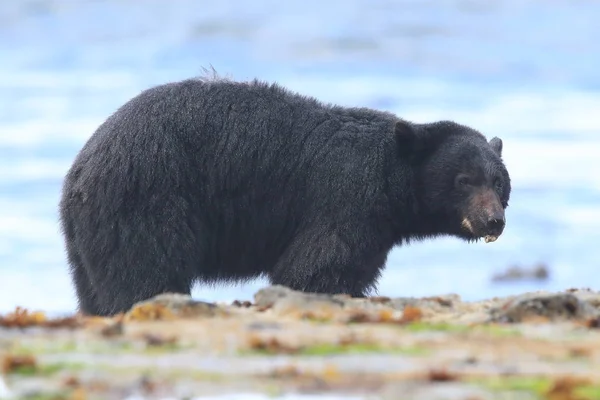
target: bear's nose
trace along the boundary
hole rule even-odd
[[[503,231],[505,224],[505,218],[504,213],[499,212],[492,214],[488,219],[487,224],[488,230],[493,233],[500,233]]]

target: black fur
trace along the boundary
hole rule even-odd
[[[256,81],[243,83],[217,79],[192,79],[147,89],[121,107],[98,128],[77,156],[66,177],[59,211],[71,270],[81,311],[88,314],[109,315],[127,310],[136,302],[164,292],[189,293],[194,280],[209,283],[251,279],[265,274],[273,284],[285,285],[298,290],[364,296],[374,289],[391,247],[406,241],[449,234],[469,240],[485,235],[485,231],[467,232],[460,224],[466,214],[473,212],[472,193],[455,185],[455,177],[462,172],[473,176],[478,188],[500,178],[499,200],[506,208],[510,191],[510,179],[501,159],[501,141],[494,139],[490,144],[478,131],[450,122],[414,124],[398,119],[394,114],[363,108],[347,108],[323,104],[314,99],[289,92],[279,86]]]

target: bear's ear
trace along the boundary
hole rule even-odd
[[[395,125],[395,134],[397,145],[398,151],[402,154],[408,154],[412,153],[415,148],[417,139],[417,134],[414,127],[409,121],[399,120]]]
[[[497,137],[493,137],[489,142],[489,144],[494,151],[500,158],[502,155],[503,143],[501,139]]]

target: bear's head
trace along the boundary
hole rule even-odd
[[[506,223],[505,212],[510,197],[511,187],[510,177],[502,159],[503,142],[497,136],[488,141],[481,133],[471,128],[449,121],[444,121],[428,124],[414,124],[401,120],[396,123],[395,132],[398,150],[411,165],[413,176],[414,202],[422,235],[450,234],[469,241],[484,238],[486,242],[494,242],[503,232]]]

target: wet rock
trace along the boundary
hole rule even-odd
[[[126,315],[126,320],[135,319],[141,320],[146,319],[167,319],[170,317],[190,318],[201,317],[226,316],[229,312],[215,304],[192,299],[191,296],[177,293],[165,293],[135,304],[132,308]]]
[[[255,305],[259,308],[270,308],[277,306],[281,309],[291,305],[297,307],[312,306],[329,306],[341,309],[345,304],[344,299],[350,299],[350,296],[321,294],[315,293],[307,293],[296,291],[280,285],[274,285],[262,289],[257,292],[254,297],[255,301]]]
[[[285,287],[276,285],[259,290],[255,295],[255,305],[260,310],[270,309],[274,313],[278,315],[294,316],[298,318],[307,318],[327,320],[333,319],[342,312],[347,305],[348,300],[350,300],[350,296],[320,294],[295,291]]]
[[[258,311],[270,310],[274,314],[304,319],[325,320],[347,323],[351,322],[376,323],[405,323],[415,318],[407,318],[407,312],[414,315],[414,311],[418,311],[419,319],[433,317],[440,314],[450,314],[457,311],[456,307],[463,304],[458,296],[453,294],[449,295],[420,298],[395,298],[385,297],[353,298],[347,295],[330,295],[295,291],[283,286],[271,286],[262,289],[255,294],[255,306]]]
[[[413,297],[403,297],[393,298],[380,296],[368,298],[352,298],[346,295],[332,295],[312,293],[306,293],[292,290],[286,287],[276,285],[259,290],[255,295],[255,305],[260,308],[269,308],[283,304],[308,305],[312,306],[319,305],[325,305],[340,309],[349,307],[366,309],[375,308],[379,309],[389,307],[401,311],[408,306],[422,308],[429,308],[442,310],[453,308],[456,304],[461,303],[460,295],[452,294],[439,296],[419,298]]]
[[[519,296],[512,299],[500,306],[490,309],[490,320],[494,322],[507,322],[511,323],[526,322],[529,320],[543,318],[550,321],[571,320],[578,320],[588,318],[592,318],[598,316],[598,310],[591,305],[574,294],[568,293],[559,293],[557,294],[543,294]]]
[[[390,304],[394,309],[401,310],[408,306],[424,309],[430,309],[438,311],[447,311],[454,308],[457,304],[461,303],[460,295],[452,294],[446,295],[420,298],[410,297],[404,297],[392,298]]]
[[[269,309],[271,313],[294,318],[327,321],[335,321],[345,323],[354,322],[358,323],[377,322],[392,322],[397,321],[402,317],[402,313],[393,309],[381,302],[370,302],[364,298],[358,299],[345,295],[331,295],[296,291],[280,286],[273,286],[262,289],[255,294],[255,304],[259,310]]]

